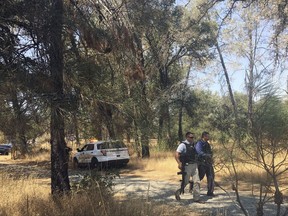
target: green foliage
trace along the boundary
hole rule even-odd
[[[103,173],[98,171],[92,170],[91,171],[89,174],[85,174],[84,176],[78,176],[80,180],[81,181],[75,182],[72,185],[72,189],[75,190],[76,193],[83,191],[89,192],[90,191],[97,188],[100,190],[105,190],[105,192],[107,192],[112,189],[113,185],[114,187],[114,182],[113,182],[116,177],[119,177],[119,173],[115,171],[114,172],[112,171]]]
[[[288,137],[287,133],[288,127],[288,110],[284,103],[278,98],[274,96],[270,97],[264,98],[257,103],[256,110],[255,114],[253,118],[254,130],[255,135],[258,136],[264,137],[268,140],[274,143],[278,143],[280,142],[284,144],[283,141],[287,143]]]
[[[247,107],[247,103],[245,100],[246,95],[238,93],[239,94],[235,94],[235,98],[237,105],[237,119],[236,119],[232,105],[229,98],[227,97],[218,98],[215,102],[214,107],[210,111],[210,115],[209,121],[215,133],[214,138],[219,140],[222,143],[228,143],[232,139],[236,137],[242,137],[243,140],[248,131],[248,125],[246,107]]]

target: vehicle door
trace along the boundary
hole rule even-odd
[[[97,153],[97,158],[99,162],[105,162],[109,160],[107,157],[107,151],[109,151],[109,144],[108,142],[104,142],[97,145],[97,149],[98,155]]]
[[[87,144],[87,146],[83,152],[83,157],[84,163],[90,163],[91,161],[91,157],[92,159],[94,151],[94,147],[95,145],[93,144]]]
[[[77,148],[78,152],[78,157],[77,158],[79,163],[85,163],[84,158],[85,160],[85,155],[84,155],[88,145],[87,144],[83,146],[80,150],[78,149]]]

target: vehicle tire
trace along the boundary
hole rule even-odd
[[[5,151],[5,155],[9,155],[9,154],[8,150],[6,153]]]
[[[77,158],[73,158],[73,169],[75,169],[79,168],[79,164]]]
[[[93,169],[98,167],[98,162],[97,158],[93,157],[90,164],[90,168]]]

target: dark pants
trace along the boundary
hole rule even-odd
[[[206,174],[207,182],[207,186],[208,192],[207,190],[207,195],[212,195],[214,192],[214,180],[215,176],[214,169],[212,164],[200,164],[199,166],[198,164],[199,177],[201,181],[204,177]]]

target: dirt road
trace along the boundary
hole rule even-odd
[[[181,206],[181,207],[189,209],[188,211],[195,212],[203,213],[203,215],[244,215],[237,206],[237,204],[232,200],[235,200],[235,195],[231,194],[227,194],[223,191],[217,188],[215,192],[218,195],[212,199],[206,196],[205,186],[201,188],[202,193],[200,198],[205,201],[205,204],[193,203],[192,196],[186,188],[184,195],[181,195],[181,200],[177,201],[174,194],[175,190],[179,188],[180,182],[179,184],[163,181],[151,180],[147,180],[140,178],[138,178],[127,176],[116,179],[116,185],[113,190],[118,194],[127,195],[128,198],[132,196],[136,196],[141,197],[145,200],[153,200],[163,202],[170,205],[177,207]]]

